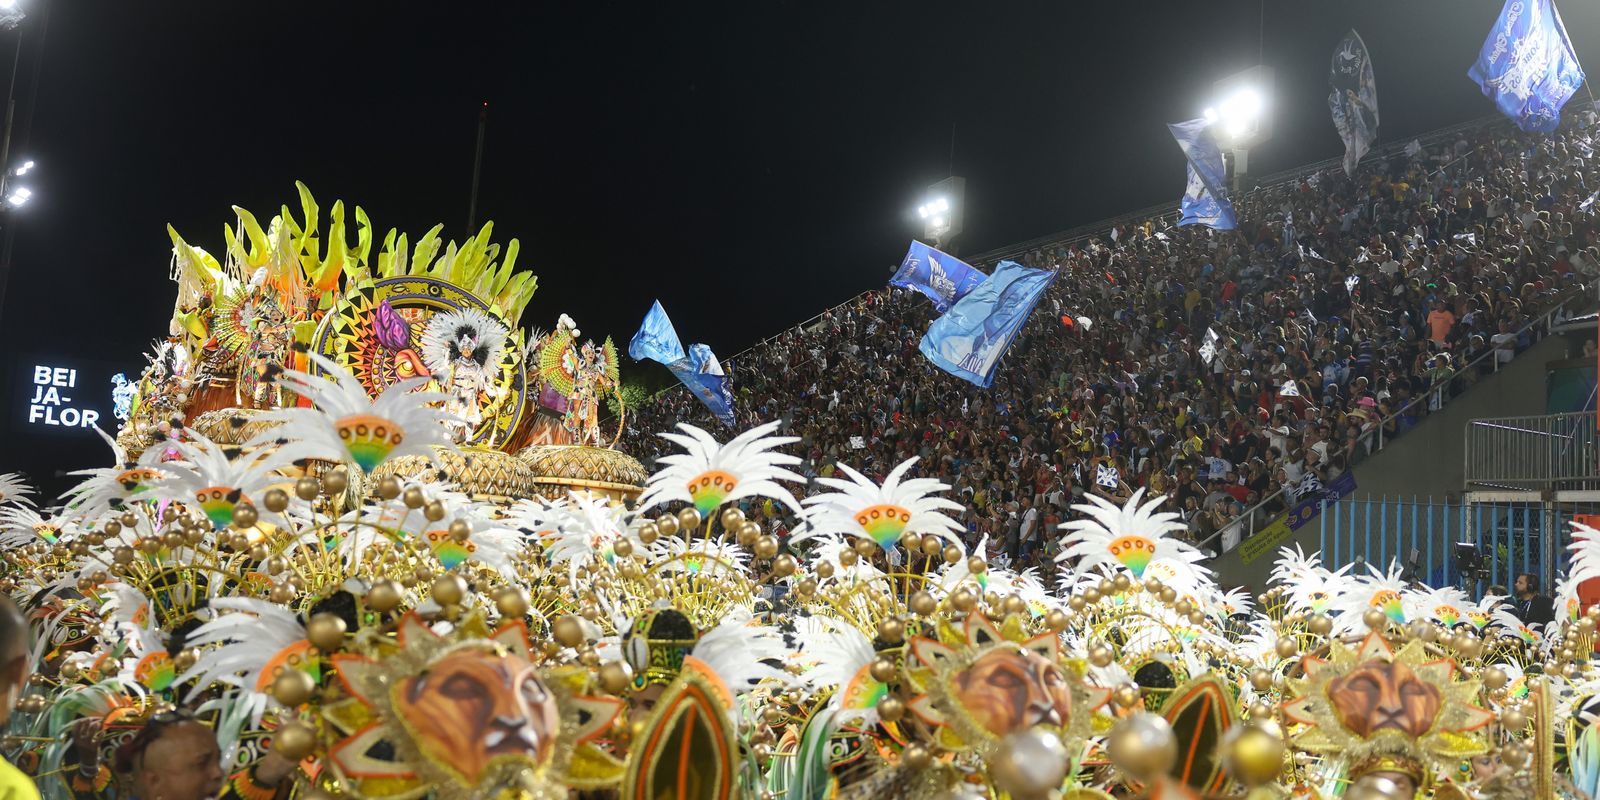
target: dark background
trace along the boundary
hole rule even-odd
[[[969,181],[963,252],[972,253],[1179,197],[1184,185],[1183,159],[1164,124],[1199,116],[1212,82],[1263,60],[1276,69],[1274,141],[1252,152],[1251,172],[1263,174],[1342,153],[1326,104],[1328,61],[1347,28],[1360,31],[1375,63],[1384,142],[1494,112],[1466,76],[1502,0],[1340,0],[1249,2],[855,3],[615,4],[56,2],[21,0],[30,15],[17,31],[0,33],[0,70],[22,37],[14,163],[35,158],[32,202],[8,219],[16,239],[0,326],[0,381],[10,381],[15,349],[119,363],[135,374],[152,339],[164,335],[173,297],[166,224],[216,254],[236,203],[266,222],[282,203],[298,209],[293,180],[307,182],[325,213],[336,198],[365,207],[380,232],[394,226],[415,236],[440,221],[448,238],[464,238],[479,106],[491,104],[477,220],[495,220],[497,240],[521,239],[520,265],[541,280],[523,323],[549,328],[565,310],[589,336],[613,335],[624,347],[653,298],[662,300],[686,342],[706,341],[723,357],[884,281],[918,227],[913,210],[924,188],[951,172],[951,124],[956,124],[953,171]],[[41,439],[0,430],[0,471],[27,469],[38,477],[107,460],[93,437]],[[1560,6],[1581,60],[1600,70],[1600,4],[1568,0]]]

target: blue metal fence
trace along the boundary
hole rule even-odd
[[[1467,502],[1445,499],[1384,497],[1346,501],[1324,508],[1318,519],[1324,564],[1335,567],[1360,560],[1386,569],[1392,560],[1409,565],[1415,555],[1415,575],[1430,586],[1462,585],[1462,576],[1455,545],[1461,541],[1475,544],[1481,568],[1477,589],[1496,584],[1509,587],[1518,572],[1541,574],[1545,587],[1567,566],[1566,547],[1570,540],[1569,523],[1574,514],[1597,513],[1594,506],[1552,502]]]

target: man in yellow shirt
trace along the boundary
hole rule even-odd
[[[11,713],[24,693],[31,670],[29,655],[27,622],[10,599],[0,595],[0,729],[8,724]],[[32,779],[18,768],[6,761],[0,759],[0,800],[39,800],[40,795]]]

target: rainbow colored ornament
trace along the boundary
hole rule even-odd
[[[1142,579],[1146,570],[1155,554],[1155,542],[1145,537],[1134,535],[1126,535],[1111,540],[1107,546],[1111,555],[1137,578]]]
[[[887,551],[897,542],[904,531],[912,516],[910,511],[897,505],[881,504],[863,508],[854,515],[855,520],[865,533],[883,549]]]
[[[384,462],[392,451],[402,443],[404,436],[404,429],[390,420],[373,415],[363,414],[343,417],[335,421],[336,430],[350,456],[364,471],[369,473],[380,464]]]
[[[696,508],[704,517],[720,506],[738,484],[738,479],[730,473],[720,470],[709,470],[688,481],[687,489]]]

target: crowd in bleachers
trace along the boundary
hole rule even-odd
[[[988,537],[991,555],[1021,566],[1048,562],[1055,525],[1086,492],[1121,500],[1143,487],[1184,515],[1190,539],[1216,551],[1236,543],[1246,509],[1264,518],[1324,491],[1366,454],[1404,432],[1541,336],[1540,315],[1584,303],[1582,286],[1600,273],[1600,205],[1588,202],[1599,188],[1591,112],[1574,110],[1559,134],[1530,136],[1498,124],[1364,163],[1353,179],[1336,167],[1245,194],[1236,200],[1240,225],[1234,232],[1172,226],[1170,217],[1122,225],[1087,239],[1044,246],[1013,258],[1059,274],[1007,355],[992,388],[980,389],[934,368],[916,349],[935,313],[924,296],[896,289],[871,292],[731,361],[740,427],[779,418],[807,477],[831,475],[839,461],[879,480],[905,457],[919,456],[918,473],[948,482],[965,503],[969,545]],[[686,391],[668,391],[632,413],[622,447],[644,459],[669,449],[654,433],[686,420],[715,431],[719,427]],[[794,520],[775,513],[768,522],[781,533]]]

